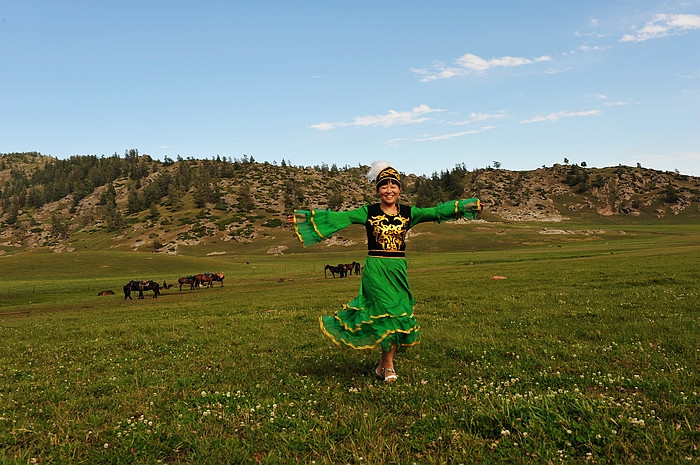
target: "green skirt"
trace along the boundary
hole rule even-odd
[[[389,350],[392,346],[405,347],[419,344],[420,327],[413,316],[415,301],[408,285],[406,260],[402,258],[388,258],[367,256],[365,263],[358,297],[331,316],[319,316],[321,330],[338,346],[346,346],[356,349],[372,349],[380,345],[385,350]]]

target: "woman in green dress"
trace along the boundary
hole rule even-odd
[[[475,219],[479,217],[482,208],[479,200],[475,198],[441,203],[434,207],[424,208],[400,204],[401,182],[399,173],[386,162],[374,162],[368,174],[368,179],[375,184],[380,202],[344,212],[334,212],[330,210],[295,210],[293,218],[296,235],[305,246],[313,245],[352,224],[364,224],[367,234],[368,252],[361,280],[359,295],[333,315],[319,317],[321,330],[337,345],[360,349],[381,348],[381,357],[374,373],[386,382],[393,382],[398,378],[394,365],[394,357],[397,349],[420,344],[420,327],[414,316],[415,302],[408,283],[405,256],[405,245],[406,232],[413,226],[422,222],[463,218]]]

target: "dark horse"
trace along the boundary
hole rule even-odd
[[[327,270],[331,272],[333,277],[335,277],[335,274],[339,274],[340,277],[345,277],[347,273],[347,272],[344,265],[340,264],[336,266],[326,265],[324,269],[324,277],[325,275],[326,270]]]
[[[125,299],[129,298],[131,301],[131,291],[139,291],[139,299],[144,299],[143,291],[152,290],[154,293],[153,298],[157,298],[160,293],[160,287],[158,283],[151,280],[145,281],[136,281],[132,280],[124,286],[123,290],[124,290]]]

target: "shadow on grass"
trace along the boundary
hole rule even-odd
[[[349,356],[342,350],[330,347],[325,355],[318,357],[310,357],[299,360],[297,365],[298,373],[321,380],[328,380],[333,379],[342,383],[351,383],[357,381],[358,378],[377,379],[374,372],[378,360],[374,361],[370,354]]]

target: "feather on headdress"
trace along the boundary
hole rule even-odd
[[[391,165],[385,161],[374,161],[371,166],[366,176],[369,183],[375,183],[380,172]]]
[[[367,174],[367,178],[370,183],[375,183],[377,188],[390,180],[400,186],[401,186],[400,174],[397,170],[390,166],[388,162],[384,161],[376,161],[373,162],[369,171]]]

